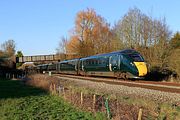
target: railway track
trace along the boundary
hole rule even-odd
[[[94,77],[89,77],[79,76],[69,75],[55,74],[55,76],[57,76],[61,78],[69,80],[68,79],[68,78],[71,79],[86,80],[96,82],[102,82],[108,84],[118,85],[122,85],[130,87],[137,87],[149,89],[161,91],[165,92],[176,93],[180,94],[180,84],[176,83],[166,82],[162,82],[146,81],[139,80],[133,81],[129,81],[131,80],[126,81],[121,79],[110,78]]]

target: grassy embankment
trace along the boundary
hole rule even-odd
[[[96,108],[95,111],[100,112],[106,113],[103,108],[104,106],[102,103],[103,100],[100,98],[109,98],[109,104],[113,119],[136,119],[140,108],[142,108],[143,112],[142,119],[154,120],[155,119],[161,120],[165,119],[172,120],[179,120],[180,116],[180,107],[178,107],[176,103],[170,102],[152,101],[152,99],[142,98],[130,96],[114,93],[110,90],[106,89],[107,87],[103,90],[93,89],[95,88],[88,87],[90,83],[86,83],[87,85],[76,85],[80,83],[73,81],[60,79],[57,77],[49,76],[47,75],[38,74],[30,76],[29,77],[30,80],[26,83],[28,84],[39,87],[45,89],[49,88],[50,84],[56,84],[56,88],[58,86],[62,86],[65,88],[64,93],[62,96],[62,98],[65,93],[65,100],[70,101],[73,105],[78,106],[82,109],[88,110],[86,109],[92,108],[94,99],[94,97],[92,96],[96,95],[96,100],[95,104]],[[83,93],[82,98],[83,96],[83,103],[84,104],[80,105],[81,97],[80,93]],[[97,86],[95,87],[99,87],[101,86]],[[104,84],[100,84],[103,85],[104,87]],[[96,84],[95,82],[94,85]]]
[[[37,120],[42,119],[42,120],[47,119],[45,120],[50,119],[55,120],[53,119],[67,120],[71,119],[72,120],[83,119],[81,120],[88,119],[92,120],[97,119],[105,119],[100,115],[93,116],[91,113],[84,112],[73,107],[69,104],[63,101],[63,99],[59,97],[50,95],[45,91],[41,89],[30,86],[24,85],[19,81],[4,79],[0,78],[0,120],[21,120],[32,119],[30,120],[39,119]]]

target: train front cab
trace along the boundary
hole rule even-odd
[[[137,73],[136,78],[144,78],[144,77],[147,73],[147,66],[143,58],[140,54],[133,54],[129,56],[133,59],[133,64],[134,64],[138,72],[138,75]]]
[[[110,72],[114,72],[114,77],[125,78],[123,79],[132,78],[139,79],[143,79],[146,74],[147,74],[147,67],[145,62],[144,61],[143,57],[138,53],[129,54],[125,54],[119,53],[121,54],[112,54],[109,58],[109,70]]]
[[[147,73],[147,67],[145,62],[134,62],[134,63],[138,70],[139,76],[140,77],[142,77],[146,75]]]

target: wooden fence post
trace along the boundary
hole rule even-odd
[[[61,87],[59,85],[58,89],[58,93],[60,97],[61,91]]]
[[[83,93],[81,91],[81,106],[83,103]]]
[[[140,107],[138,115],[138,120],[141,120],[142,116],[142,109]]]
[[[93,98],[93,110],[95,111],[96,98],[96,95],[94,93]]]
[[[56,85],[54,84],[53,88],[54,86],[54,94],[56,94]]]

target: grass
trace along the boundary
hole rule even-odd
[[[15,80],[11,80],[0,78],[0,99],[5,98],[3,99],[8,98],[16,98],[30,96],[28,95],[34,96],[42,94],[47,94],[44,90],[30,86],[26,86],[24,85],[19,81]]]
[[[112,99],[110,100],[116,99],[120,102],[130,106],[138,106],[142,108],[147,110],[147,119],[152,120],[156,119],[159,120],[179,120],[180,118],[180,107],[178,106],[173,106],[172,104],[168,103],[160,103],[156,101],[149,100],[140,98],[136,98],[136,99],[126,96],[118,96],[112,93],[112,94],[97,93],[99,92],[95,90],[83,87],[78,87],[71,85],[70,88],[76,92],[82,92],[86,94],[93,94],[104,95],[102,96]]]
[[[158,118],[159,120],[163,120],[167,119],[172,120],[179,120],[180,118],[180,107],[178,107],[176,108],[167,104],[161,104],[160,107],[160,112]]]
[[[67,103],[61,98],[57,96],[53,96],[49,94],[45,91],[41,89],[30,86],[23,85],[20,81],[17,81],[5,79],[0,78],[0,120],[27,120],[31,119],[32,120],[91,120],[98,119],[96,120],[104,119],[103,115],[99,114],[95,116],[88,112],[84,112],[74,107],[73,107],[68,103]]]
[[[80,110],[76,109],[72,107],[67,103],[66,103],[60,98],[56,96],[52,96],[47,93],[43,90],[28,86],[22,86],[24,85],[17,83],[22,87],[23,91],[20,88],[20,92],[27,91],[25,93],[27,94],[15,95],[15,98],[19,96],[21,97],[19,98],[24,98],[24,102],[16,104],[17,105],[22,107],[19,108],[19,109],[28,104],[28,107],[24,107],[25,111],[23,114],[22,110],[18,113],[21,118],[16,117],[19,119],[71,119],[69,120],[78,119],[93,119],[102,120],[106,119],[102,113],[99,113],[94,116],[90,113],[83,112]],[[169,120],[179,120],[180,116],[180,107],[174,105],[169,103],[160,103],[156,101],[146,100],[148,99],[137,98],[135,99],[128,96],[118,95],[111,93],[106,93],[103,91],[101,92],[94,89],[92,89],[85,87],[79,87],[66,81],[63,85],[65,84],[66,87],[76,93],[83,92],[83,94],[93,94],[100,95],[106,97],[108,97],[112,101],[117,99],[122,105],[121,108],[124,110],[122,107],[129,107],[131,112],[131,108],[143,108],[143,111],[144,119],[153,120],[155,119],[160,120],[168,119]],[[44,75],[32,76],[31,80],[28,81],[29,84],[38,87],[45,89],[47,88],[48,84],[52,82],[54,83],[58,82],[57,80],[52,77],[42,76]],[[15,91],[11,89],[14,87],[14,89],[18,90],[17,84],[12,86],[10,90],[10,91]],[[6,95],[6,100],[7,102],[9,98],[8,96],[12,97],[13,92],[12,93],[10,92],[11,95]],[[5,114],[6,112],[2,113],[0,113],[0,120],[1,118],[1,114]],[[17,110],[15,109],[12,113],[16,113]],[[0,95],[1,93],[1,84],[0,82]],[[32,92],[30,91],[35,91],[37,90],[39,92]],[[0,109],[1,107],[1,100],[0,102]],[[27,90],[26,89],[32,89],[30,90],[25,91]],[[16,81],[10,81],[13,82],[18,82]],[[26,104],[22,106],[21,105],[21,104]],[[14,117],[9,117],[9,118],[13,118]],[[7,89],[7,86],[5,85]],[[12,107],[15,108],[15,106]],[[133,109],[132,112],[134,112]],[[61,83],[62,85],[62,80]],[[30,95],[25,95],[28,94]],[[24,116],[26,117],[21,117]]]

